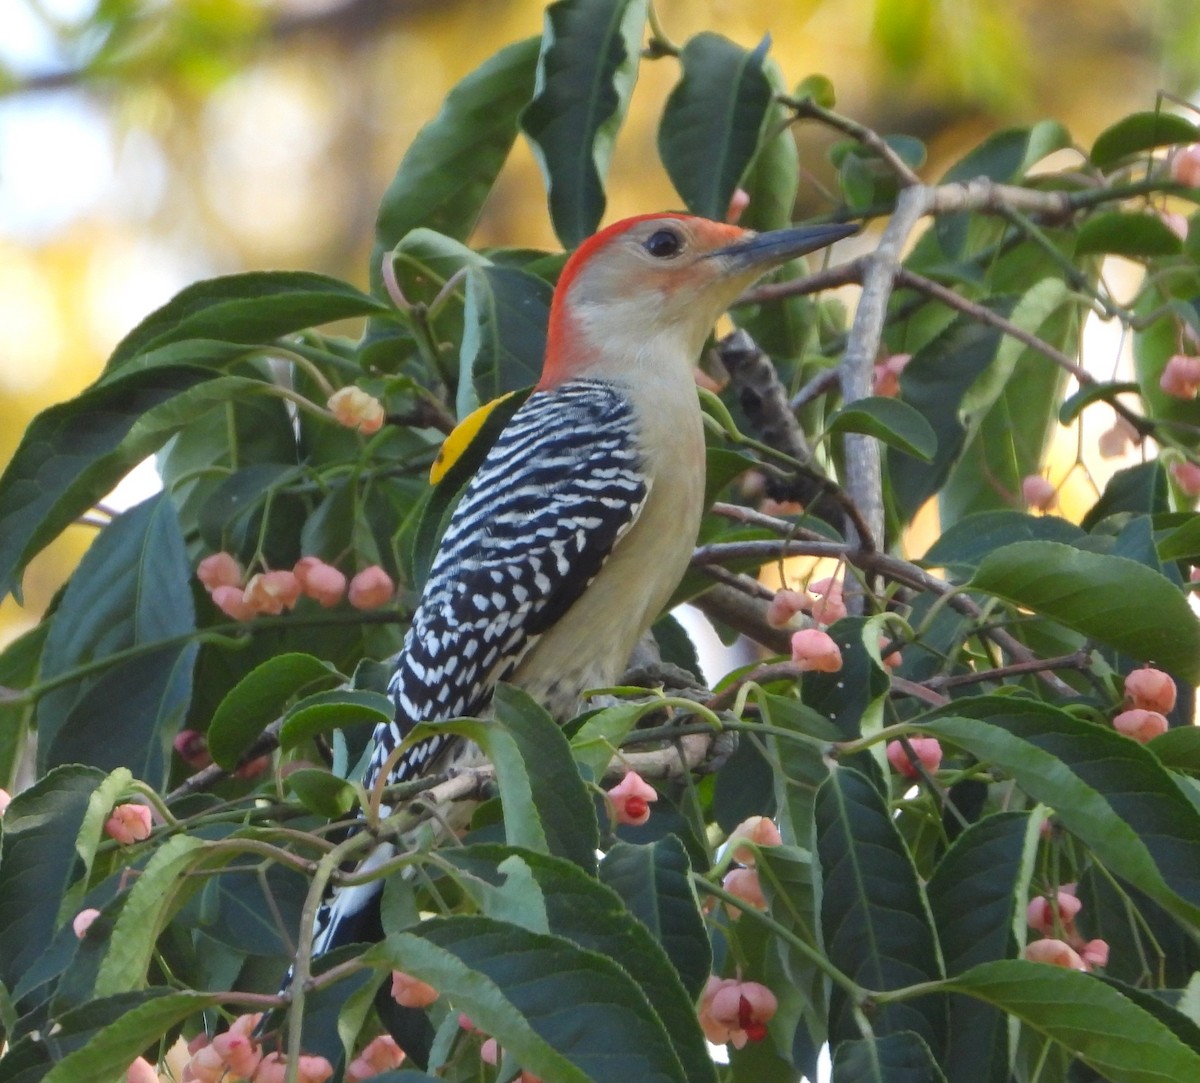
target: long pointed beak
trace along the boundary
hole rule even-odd
[[[750,236],[710,253],[710,258],[719,258],[727,262],[730,271],[747,271],[758,268],[765,270],[802,255],[824,247],[858,232],[858,226],[847,224],[821,224],[777,230]]]

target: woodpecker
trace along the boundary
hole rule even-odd
[[[649,214],[620,221],[584,241],[566,263],[552,298],[542,378],[490,449],[450,519],[389,685],[396,719],[377,727],[364,785],[370,791],[385,764],[415,724],[483,714],[499,680],[521,687],[560,721],[576,714],[583,691],[617,681],[635,645],[665,605],[687,568],[703,510],[706,447],[693,369],[715,320],[744,290],[769,269],[855,232],[854,226],[822,225],[759,233],[683,214]],[[343,944],[377,938],[379,881],[335,891],[317,915],[314,956]],[[435,734],[407,748],[388,772],[390,785],[448,766],[461,742],[451,735]],[[392,855],[392,846],[380,843],[361,868],[378,867]]]

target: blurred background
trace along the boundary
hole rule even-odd
[[[543,2],[523,0],[0,0],[0,464],[7,462],[29,420],[47,405],[73,396],[95,378],[113,346],[140,319],[195,279],[247,269],[311,269],[365,285],[375,208],[403,152],[454,83],[503,44],[541,32]],[[1191,100],[1200,84],[1200,4],[1195,0],[656,0],[662,29],[677,44],[708,28],[751,47],[770,32],[773,55],[792,84],[818,71],[833,79],[840,110],[882,131],[915,134],[930,147],[929,179],[991,130],[1054,116],[1084,145],[1125,112],[1153,108],[1160,92]],[[643,64],[629,116],[615,150],[607,218],[679,205],[657,158],[655,125],[679,68],[670,57]],[[557,247],[545,213],[541,179],[528,148],[520,140],[483,218],[475,241]],[[0,604],[0,645],[32,624],[92,536],[89,528],[73,528],[33,564],[26,578],[25,607]],[[827,206],[829,135],[811,127],[798,132],[805,172],[798,217]]]

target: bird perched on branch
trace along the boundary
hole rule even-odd
[[[392,756],[415,724],[484,713],[499,680],[523,689],[561,721],[577,712],[582,692],[617,681],[635,645],[666,604],[688,566],[703,509],[705,445],[693,370],[713,323],[741,292],[768,270],[855,232],[853,226],[821,225],[756,234],[736,226],[678,214],[652,214],[620,221],[583,242],[566,264],[553,295],[542,378],[491,448],[455,510],[443,537],[388,689],[396,708],[395,721],[378,727],[364,786],[371,789],[386,766],[390,785],[450,766],[463,743],[450,734],[433,734]],[[381,881],[336,890],[318,914],[313,954],[375,935]],[[391,845],[382,842],[366,863],[373,868],[391,856]]]

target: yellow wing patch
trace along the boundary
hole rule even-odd
[[[436,486],[460,458],[477,436],[494,410],[517,392],[509,392],[479,407],[458,423],[444,441],[430,469],[430,483]]]

